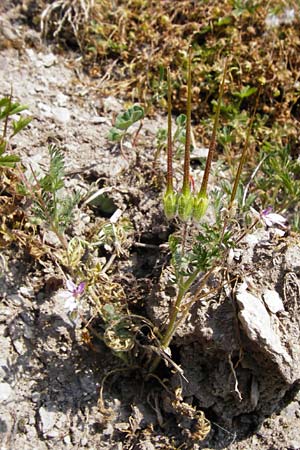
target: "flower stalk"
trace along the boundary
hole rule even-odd
[[[185,153],[184,158],[184,170],[183,180],[182,191],[178,198],[178,216],[182,221],[186,222],[192,217],[193,211],[194,198],[190,188],[190,159],[191,137],[191,101],[192,83],[191,70],[192,50],[190,46],[188,53],[187,84],[187,100],[186,123]]]
[[[164,211],[167,218],[169,220],[173,219],[176,215],[177,209],[177,195],[174,191],[173,182],[173,156],[172,133],[172,119],[171,115],[172,107],[171,97],[172,93],[171,88],[171,80],[170,69],[168,66],[167,73],[168,95],[168,123],[167,146],[167,184],[166,191],[164,195],[163,200]]]

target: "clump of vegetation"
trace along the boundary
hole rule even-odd
[[[20,113],[27,109],[27,107],[21,105],[17,102],[12,102],[12,95],[7,97],[3,97],[0,101],[0,120],[3,124],[2,131],[2,135],[0,138],[0,167],[7,167],[11,168],[15,167],[15,163],[20,161],[20,157],[18,155],[12,154],[10,145],[11,139],[15,136],[31,122],[31,117],[23,116],[25,117],[20,116]]]
[[[291,161],[297,157],[299,108],[299,62],[297,47],[300,39],[299,14],[297,5],[279,0],[270,4],[259,0],[237,1],[227,0],[220,5],[214,0],[206,2],[152,2],[132,0],[128,2],[117,0],[111,9],[109,2],[98,2],[93,5],[89,2],[62,2],[55,2],[44,11],[43,18],[44,30],[47,37],[46,27],[55,34],[55,38],[66,40],[66,33],[77,42],[84,56],[84,64],[91,76],[101,78],[101,89],[103,94],[112,93],[126,97],[145,106],[150,113],[157,104],[164,106],[167,85],[164,74],[166,67],[170,66],[172,73],[173,111],[183,111],[187,96],[187,80],[186,76],[187,56],[186,48],[191,45],[193,49],[192,119],[196,121],[194,131],[198,141],[207,146],[210,140],[216,106],[215,101],[223,71],[224,58],[228,58],[228,76],[230,83],[225,87],[220,115],[220,132],[217,138],[217,150],[225,155],[231,175],[236,171],[236,155],[244,143],[251,114],[258,90],[261,89],[250,144],[253,150],[246,160],[249,171],[245,170],[243,176],[245,183],[250,182],[249,189],[256,186],[249,179],[254,168],[260,164],[262,148],[289,148]],[[165,132],[158,135],[159,147],[165,147]],[[123,141],[119,129],[111,138]],[[267,199],[261,199],[264,205]]]

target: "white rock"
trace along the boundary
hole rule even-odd
[[[48,53],[50,54],[43,55],[42,60],[44,67],[50,67],[55,64],[57,60],[56,56],[52,53]]]
[[[278,293],[274,290],[273,290],[268,289],[263,292],[263,299],[266,305],[270,312],[274,314],[281,312],[285,310],[284,307],[283,303]]]
[[[208,148],[204,147],[195,147],[191,153],[190,158],[192,160],[200,159],[203,158],[207,158],[209,150]]]
[[[60,92],[56,95],[56,102],[58,106],[63,107],[67,105],[69,98],[68,96]]]
[[[53,109],[53,115],[56,120],[62,123],[66,123],[70,121],[71,117],[70,111],[67,108],[63,107],[56,107],[54,108]]]
[[[258,343],[263,350],[269,354],[274,354],[281,355],[290,365],[292,361],[290,357],[282,345],[279,337],[273,330],[270,316],[265,307],[262,300],[245,290],[245,288],[239,288],[236,296],[240,311],[238,315],[243,328],[250,340]]]
[[[52,430],[55,424],[57,414],[54,412],[47,409],[43,407],[39,407],[39,414],[41,422],[41,427],[43,434],[47,433],[51,430]]]
[[[122,103],[112,96],[108,96],[110,97],[105,98],[103,102],[104,111],[107,112],[112,112],[121,113],[123,108],[123,107]]]
[[[7,401],[12,395],[13,393],[13,391],[11,387],[8,383],[2,382],[4,383],[0,383],[0,403]]]

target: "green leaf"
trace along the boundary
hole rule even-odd
[[[14,164],[20,161],[20,157],[16,155],[7,155],[5,156],[0,156],[0,166],[3,167],[7,167],[12,168],[16,165]]]
[[[7,144],[7,141],[3,139],[1,139],[0,142],[0,155],[1,155],[5,152]]]
[[[229,25],[231,23],[232,19],[230,16],[225,16],[227,17],[222,17],[218,18],[218,21],[214,24],[217,26]]]
[[[24,105],[23,106],[16,102],[17,103],[12,103],[10,98],[9,97],[5,97],[1,99],[0,100],[0,120],[2,120],[9,116],[20,113],[20,112],[25,110],[29,108],[28,107]]]
[[[184,114],[180,114],[176,119],[176,125],[181,127],[185,127],[186,125],[186,115]]]
[[[115,142],[119,142],[122,138],[124,136],[124,132],[122,132],[117,129],[113,127],[113,128],[110,129],[108,134],[107,137],[109,141]]]
[[[257,90],[257,88],[256,87],[252,87],[248,85],[242,88],[240,92],[233,92],[232,95],[233,95],[240,98],[241,99],[243,99],[248,97],[255,93]]]
[[[31,122],[32,118],[30,117],[21,117],[18,121],[14,121],[12,122],[13,130],[14,130],[12,135],[10,136],[12,137],[14,136],[23,129]]]
[[[130,108],[125,112],[118,115],[115,122],[115,127],[118,129],[122,130],[126,130],[133,124],[139,120],[143,119],[144,117],[144,110],[141,106],[137,105],[134,105],[134,106]]]

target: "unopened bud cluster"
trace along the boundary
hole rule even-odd
[[[190,221],[188,220],[200,221],[203,216],[205,215],[209,202],[207,195],[203,193],[193,194],[190,190],[178,194],[173,191],[166,192],[163,198],[164,211],[168,221],[176,217],[185,222]]]

